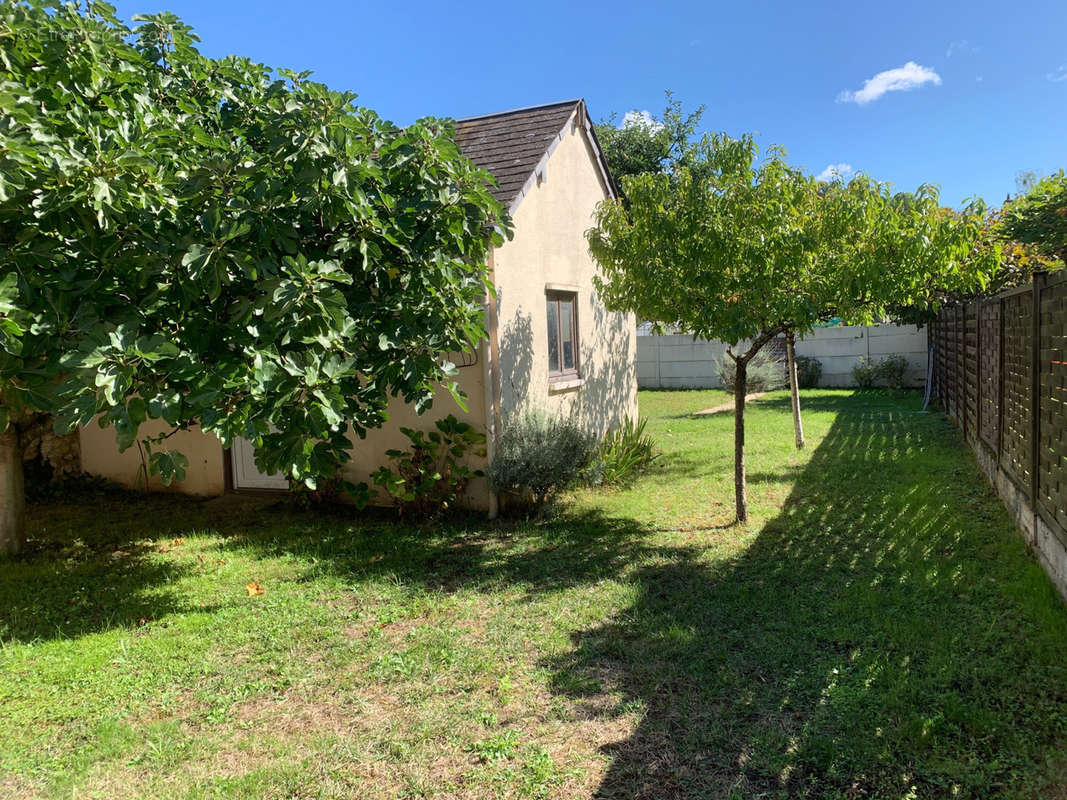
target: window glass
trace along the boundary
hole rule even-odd
[[[567,371],[574,370],[575,366],[573,332],[573,300],[569,299],[565,300],[560,299],[559,303],[560,309],[560,330],[563,370]]]
[[[558,301],[550,298],[547,302],[547,315],[549,372],[559,372],[561,369],[560,365],[559,342],[559,328]]]

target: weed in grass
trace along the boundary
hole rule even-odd
[[[516,755],[519,745],[519,736],[515,731],[507,730],[500,734],[483,740],[478,740],[471,744],[469,749],[482,763],[495,764],[503,760],[512,758]]]

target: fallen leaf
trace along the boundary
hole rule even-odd
[[[265,588],[260,584],[253,582],[246,583],[246,591],[249,596],[261,595],[265,593]]]
[[[172,539],[171,543],[173,546],[177,546],[184,545],[185,541],[183,537],[179,537]]]

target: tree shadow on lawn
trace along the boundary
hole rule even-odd
[[[667,562],[640,569],[638,602],[601,626],[575,634],[573,651],[548,661],[557,690],[603,716],[600,691],[622,692],[620,712],[642,707],[643,719],[632,737],[604,748],[613,761],[596,795],[602,798],[812,797],[1046,797],[1051,779],[1045,762],[1067,738],[1067,613],[1051,585],[1030,558],[951,427],[938,415],[916,415],[900,401],[867,395],[835,399],[838,416],[798,480],[781,514],[765,526],[751,546],[732,561],[708,563],[697,546]]]
[[[385,575],[436,591],[522,585],[532,594],[592,583],[618,576],[631,569],[633,564],[651,558],[674,558],[679,548],[657,546],[647,541],[649,530],[634,520],[607,516],[598,509],[567,513],[541,522],[506,519],[488,522],[483,514],[460,515],[427,527],[401,523],[388,509],[367,509],[363,511],[342,507],[314,515],[290,514],[285,524],[273,524],[268,530],[247,527],[226,539],[225,549],[252,551],[264,558],[293,555],[312,561],[330,573],[357,580]]]
[[[191,530],[191,518],[202,518],[198,502],[173,495],[147,495],[115,489],[76,490],[59,499],[28,505],[28,540],[25,552],[16,558],[0,558],[0,641],[31,641],[71,638],[117,627],[134,627],[190,608],[168,587],[188,570],[178,563],[155,557],[168,541]]]
[[[91,492],[31,507],[28,552],[17,558],[0,560],[0,640],[31,642],[45,639],[70,638],[118,627],[133,627],[177,613],[211,611],[210,607],[191,605],[171,586],[199,566],[186,560],[161,558],[176,537],[206,532],[223,538],[218,551],[255,557],[304,559],[313,571],[325,571],[357,581],[386,575],[433,591],[522,585],[532,595],[618,576],[643,559],[676,557],[674,549],[648,543],[648,530],[632,520],[608,517],[596,510],[568,514],[539,523],[510,520],[487,523],[483,514],[458,515],[429,527],[401,523],[390,509],[358,509],[344,505],[304,511],[284,502],[222,504],[174,495],[113,491]]]
[[[522,586],[531,595],[616,577],[636,583],[637,602],[593,628],[574,634],[572,651],[543,661],[553,676],[553,688],[593,717],[603,717],[602,689],[623,694],[619,714],[644,711],[634,735],[605,749],[613,759],[597,795],[602,798],[793,797],[869,797],[940,796],[1034,796],[1050,749],[1067,739],[1067,614],[1048,581],[1029,557],[950,426],[938,415],[912,413],[912,403],[842,394],[826,405],[839,413],[777,518],[766,524],[748,549],[727,562],[708,558],[708,532],[653,538],[642,524],[591,510],[539,524],[503,522],[492,525],[476,514],[428,528],[397,524],[391,513],[346,508],[309,513],[278,506],[234,510],[177,497],[120,494],[97,501],[89,525],[84,502],[35,511],[33,553],[0,566],[0,623],[15,640],[77,635],[190,609],[167,587],[182,571],[149,555],[174,536],[205,529],[225,537],[219,548],[268,557],[301,557],[310,568],[355,579],[385,575],[436,590]],[[97,592],[114,584],[114,597],[84,599],[86,586]]]

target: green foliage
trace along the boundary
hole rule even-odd
[[[869,389],[875,387],[877,380],[877,366],[868,358],[862,356],[852,368],[853,380],[856,387],[863,389]]]
[[[583,471],[581,477],[582,482],[594,486],[603,485],[608,486],[629,485],[642,473],[647,470],[658,457],[654,440],[646,431],[647,421],[643,419],[636,423],[628,418],[623,425],[609,432],[599,444],[590,463]]]
[[[798,387],[802,389],[812,388],[816,388],[819,384],[822,374],[822,364],[817,358],[804,356],[796,356],[794,360],[797,368],[797,377]]]
[[[287,500],[299,508],[307,509],[320,505],[329,505],[341,502],[342,496],[346,496],[357,509],[363,509],[372,501],[374,493],[365,482],[354,483],[344,478],[343,465],[336,461],[332,469],[324,468],[316,480],[314,488],[308,487],[304,482],[290,479]]]
[[[453,414],[435,422],[436,431],[427,432],[405,428],[399,429],[412,442],[407,450],[388,450],[387,454],[395,466],[395,470],[384,465],[373,474],[373,482],[384,489],[394,500],[401,516],[412,516],[423,519],[435,519],[454,505],[472,478],[483,476],[483,471],[470,469],[466,462],[469,451],[484,457],[485,436],[477,431],[470,424],[458,421]]]
[[[401,129],[354,103],[356,97],[308,80],[308,74],[272,69],[240,57],[209,59],[198,53],[191,28],[169,13],[136,18],[136,29],[128,29],[107,5],[11,2],[0,8],[0,351],[1,408],[26,406],[55,413],[57,430],[65,431],[101,415],[124,449],[139,440],[144,422],[160,419],[174,431],[196,424],[229,446],[238,435],[254,443],[258,468],[289,476],[313,489],[349,459],[350,437],[383,424],[387,400],[394,393],[424,412],[440,384],[459,394],[443,353],[469,350],[483,340],[487,250],[508,231],[502,208],[488,192],[489,176],[458,154],[450,122],[426,118]],[[187,461],[166,448],[162,436],[145,441],[151,466],[165,481],[182,478]]]
[[[688,114],[683,111],[681,102],[675,99],[669,90],[666,94],[666,107],[661,117],[626,116],[621,124],[617,123],[617,115],[613,114],[595,126],[597,137],[612,174],[617,181],[624,177],[648,173],[669,173],[679,166],[693,166],[696,162],[696,152],[692,140],[705,109],[703,105]]]
[[[922,186],[915,194],[893,194],[889,187],[860,174],[849,182],[820,182],[786,162],[784,149],[773,146],[762,160],[751,134],[737,139],[719,134],[706,137],[695,147],[694,167],[680,165],[670,174],[644,174],[621,179],[627,202],[605,201],[598,206],[594,228],[587,232],[590,249],[600,268],[594,282],[599,295],[609,309],[630,312],[657,325],[683,330],[703,339],[721,339],[732,346],[747,339],[749,350],[736,354],[745,363],[774,336],[787,330],[802,336],[822,320],[837,317],[856,324],[884,317],[890,308],[939,302],[931,287],[954,291],[985,287],[997,266],[996,252],[974,253],[986,207],[978,200],[959,213],[942,209],[936,187]],[[746,520],[743,417],[735,435],[735,498],[738,521]]]
[[[764,350],[759,350],[748,363],[746,371],[746,392],[763,392],[781,388],[786,385],[787,381],[784,364],[770,357]],[[722,388],[729,392],[734,393],[737,368],[734,359],[725,353],[721,358],[717,368],[717,374]]]
[[[1061,169],[1058,173],[1033,181],[1025,193],[1008,201],[1003,208],[1000,223],[1000,231],[1006,240],[1033,246],[1041,256],[1067,262],[1067,176]]]
[[[486,739],[476,741],[467,749],[483,763],[495,764],[501,761],[513,758],[518,752],[520,741],[517,733],[513,730],[505,730],[502,734]]]
[[[875,369],[878,380],[887,387],[900,390],[904,387],[907,373],[909,368],[909,363],[906,357],[901,355],[892,355],[884,358],[878,363]]]
[[[977,262],[968,260],[984,219],[984,206],[977,201],[960,214],[942,209],[936,188],[924,185],[914,194],[892,194],[889,187],[861,175],[846,183],[821,183],[788,164],[782,148],[772,148],[762,160],[751,135],[735,139],[720,134],[705,138],[698,148],[698,170],[680,165],[672,176],[651,174],[622,178],[629,206],[607,201],[598,208],[595,227],[587,233],[591,250],[601,268],[596,287],[610,309],[634,311],[641,318],[732,344],[761,337],[790,326],[801,336],[821,320],[835,316],[858,324],[882,317],[890,306],[927,301],[926,286],[934,284],[951,289],[985,285],[996,266],[995,252]]]
[[[520,413],[507,420],[496,445],[496,449],[488,470],[489,484],[496,491],[508,491],[521,494],[529,492],[537,506],[543,507],[554,494],[573,485],[596,454],[597,443],[594,438],[585,433],[575,420],[535,410]]]
[[[860,389],[868,389],[880,386],[896,389],[900,389],[904,387],[909,365],[907,358],[900,355],[893,355],[884,358],[876,362],[863,356],[853,367],[852,371],[854,384]]]

